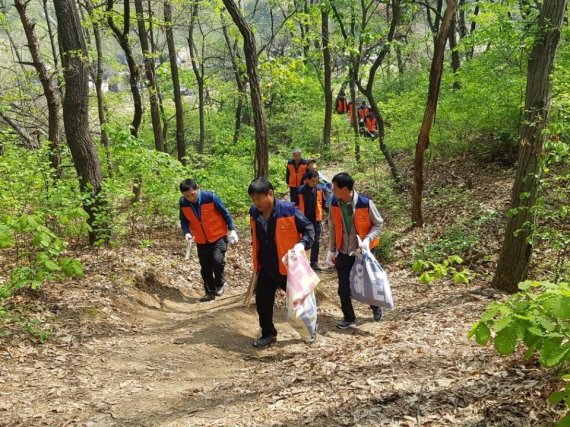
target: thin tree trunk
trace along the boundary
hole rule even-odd
[[[98,197],[101,190],[102,175],[99,160],[96,149],[91,139],[89,129],[89,92],[88,83],[89,79],[88,64],[84,59],[88,54],[77,9],[74,0],[54,0],[54,4],[58,23],[58,33],[62,48],[62,62],[64,70],[64,77],[66,89],[63,104],[63,118],[67,141],[78,176],[81,190],[91,196],[82,203],[88,215],[88,224],[92,227],[88,235],[92,245],[106,235],[106,229],[97,223],[97,214],[102,212],[104,205]]]
[[[50,40],[50,44],[53,58],[54,66],[56,73],[56,79],[58,83],[58,95],[59,93],[59,88],[63,87],[63,83],[61,80],[59,61],[58,59],[59,57],[57,49],[56,50],[55,35],[52,26],[52,22],[51,18],[49,14],[48,4],[48,0],[42,0],[43,9],[45,17],[48,32],[48,36]]]
[[[239,139],[242,119],[242,113],[245,99],[246,99],[246,77],[240,65],[239,57],[237,53],[237,50],[230,38],[224,18],[224,14],[221,14],[222,28],[224,36],[230,57],[238,91],[238,97],[236,106],[234,132],[233,141],[234,145],[238,143]]]
[[[184,127],[184,114],[180,86],[175,45],[172,24],[172,9],[170,0],[165,0],[164,7],[165,33],[168,47],[171,75],[173,86],[173,92],[176,114],[175,118],[176,122],[176,142],[178,159],[182,164],[186,165],[185,125]]]
[[[134,110],[133,117],[130,128],[131,133],[134,137],[138,137],[138,133],[142,120],[143,111],[142,108],[142,100],[138,84],[139,82],[139,69],[134,59],[133,53],[131,48],[129,39],[130,25],[130,0],[124,0],[123,23],[123,30],[119,29],[115,23],[113,17],[113,12],[114,0],[107,0],[107,22],[115,37],[125,54],[129,70],[129,80],[130,88],[133,99],[133,106]]]
[[[203,154],[205,142],[205,113],[204,78],[204,72],[203,57],[198,59],[198,52],[194,38],[194,31],[196,24],[196,20],[199,9],[199,3],[195,2],[192,7],[190,24],[188,30],[188,42],[192,68],[195,76],[198,88],[198,99],[199,121],[199,139],[197,147],[197,151]]]
[[[269,174],[268,155],[267,127],[258,74],[258,62],[255,38],[251,28],[241,14],[237,6],[233,0],[222,0],[225,6],[232,19],[238,28],[244,40],[244,52],[247,72],[250,88],[250,95],[254,120],[255,133],[256,143],[254,173],[256,177],[262,177],[267,178]]]
[[[151,119],[153,131],[155,148],[157,151],[164,152],[164,142],[162,132],[161,121],[157,91],[156,79],[154,67],[154,60],[150,52],[147,32],[145,26],[144,12],[142,0],[134,0],[140,44],[144,59],[145,75],[147,87],[149,95]]]
[[[29,64],[35,68],[43,88],[44,95],[46,99],[48,111],[48,137],[50,146],[49,153],[50,163],[51,167],[54,171],[54,178],[61,178],[63,174],[63,170],[61,166],[60,129],[60,100],[58,91],[51,78],[48,70],[42,58],[40,45],[34,30],[35,24],[32,22],[27,13],[27,1],[23,0],[15,0],[15,6],[20,16],[28,44],[28,46],[33,62]]]
[[[328,11],[323,8],[321,11],[321,34],[323,57],[323,89],[325,100],[325,109],[323,131],[323,145],[326,150],[330,150],[331,142],[330,143],[332,124],[333,101],[332,84],[331,53],[329,42],[329,18]]]
[[[532,225],[536,223],[537,217],[533,209],[536,203],[540,181],[541,169],[539,161],[543,151],[545,135],[544,131],[547,126],[551,100],[551,74],[560,36],[562,20],[566,9],[567,0],[552,0],[543,3],[538,24],[540,30],[536,35],[528,66],[524,117],[521,123],[517,171],[511,197],[511,210],[513,214],[509,219],[493,285],[502,290],[509,292],[516,292],[518,283],[526,279],[532,252]]]
[[[456,8],[457,4],[457,0],[449,0],[448,5],[437,35],[434,47],[434,55],[432,61],[430,72],[428,95],[427,103],[416,147],[414,165],[414,181],[412,201],[412,222],[415,227],[422,227],[424,223],[422,212],[422,200],[424,184],[424,154],[429,144],[429,137],[435,116],[443,68],[444,53],[446,42]]]
[[[101,33],[99,23],[93,12],[94,12],[91,0],[87,0],[85,4],[86,9],[91,18],[95,43],[96,52],[95,83],[98,111],[98,116],[100,125],[101,139],[101,144],[104,148],[109,177],[113,175],[111,155],[109,144],[109,140],[106,128],[106,121],[104,95],[102,87],[103,81],[103,70],[102,66],[103,62],[103,56],[101,40]]]
[[[456,24],[456,14],[454,14],[449,33],[448,37],[449,41],[449,45],[451,52],[451,63],[453,72],[455,77],[453,85],[453,90],[459,90],[461,86],[460,82],[457,80],[456,75],[457,71],[461,68],[461,59],[459,51],[456,49],[457,45]]]

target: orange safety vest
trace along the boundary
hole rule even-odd
[[[348,110],[348,104],[346,98],[338,98],[336,102],[336,111],[338,114],[342,114],[347,112]]]
[[[377,120],[375,116],[371,117],[367,116],[365,119],[365,125],[369,132],[376,132],[377,130]]]
[[[317,187],[316,210],[315,208],[316,214],[316,221],[322,221],[323,217],[323,191]],[[304,197],[301,188],[298,193],[298,202],[299,210],[305,215],[305,208]]]
[[[368,107],[359,107],[357,113],[358,111],[358,116],[359,120],[364,120],[370,111]]]
[[[353,223],[358,236],[362,239],[365,239],[372,226],[369,213],[369,198],[361,195],[358,195],[356,206],[353,215]],[[335,226],[335,233],[336,247],[339,252],[342,247],[343,239],[343,224],[341,208],[337,199],[334,196],[331,202],[331,210],[333,222]],[[379,244],[379,239],[377,238],[370,242],[370,249],[372,249]]]
[[[290,202],[283,202],[276,199],[275,212],[276,227],[275,230],[275,243],[277,248],[277,252],[279,267],[279,271],[281,275],[287,275],[287,268],[283,263],[282,259],[287,254],[288,250],[293,248],[300,240],[300,235],[297,231],[295,221],[294,204]],[[257,238],[256,227],[256,222],[255,218],[259,215],[254,205],[250,209],[250,224],[252,236],[252,240],[253,262],[254,272],[259,272],[260,268],[258,254],[260,246]]]
[[[348,107],[347,114],[351,123],[353,122],[353,102],[348,102]]]
[[[181,209],[185,217],[189,222],[190,229],[196,243],[200,244],[211,243],[216,241],[225,236],[226,236],[228,227],[222,215],[215,206],[212,192],[201,191],[200,219],[196,216],[191,206],[182,206]]]
[[[289,178],[288,187],[298,187],[302,185],[302,178],[306,171],[307,165],[307,161],[302,158],[297,170],[295,170],[294,160],[289,160],[287,166],[289,173]]]

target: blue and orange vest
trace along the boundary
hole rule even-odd
[[[275,242],[277,250],[279,269],[280,275],[287,275],[287,269],[281,259],[287,254],[288,250],[293,248],[299,241],[300,236],[296,229],[294,209],[295,210],[294,204],[290,202],[284,202],[276,200],[275,205],[275,219],[276,223],[275,230]],[[250,209],[250,222],[252,237],[253,260],[254,272],[259,272],[260,268],[258,253],[260,245],[257,237],[256,228],[256,217],[260,215],[254,205]]]
[[[353,223],[358,236],[362,239],[365,239],[372,226],[369,213],[369,203],[370,199],[359,194],[353,214]],[[343,229],[344,229],[341,209],[338,201],[336,197],[333,197],[331,204],[331,212],[333,221],[335,228],[336,249],[340,251],[343,241]],[[379,244],[379,239],[377,238],[370,242],[370,249],[372,249]]]
[[[317,187],[316,196],[316,206],[315,211],[316,217],[316,221],[322,221],[323,217],[323,190]],[[305,206],[304,197],[302,191],[299,191],[298,196],[298,202],[299,210],[305,215]]]
[[[303,182],[302,178],[306,171],[308,161],[302,158],[297,170],[295,170],[294,160],[289,160],[287,166],[289,173],[288,187],[297,187],[302,186]]]
[[[200,244],[211,243],[216,241],[225,236],[226,236],[228,227],[222,215],[215,206],[212,192],[205,191],[201,191],[200,219],[196,216],[191,206],[182,206],[181,209],[185,217],[189,222],[190,229],[196,243]]]

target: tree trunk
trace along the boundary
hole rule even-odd
[[[449,41],[449,45],[451,52],[451,63],[454,76],[461,67],[461,59],[459,51],[456,50],[457,45],[456,24],[456,14],[454,14],[449,33],[448,37]],[[459,81],[455,79],[453,85],[453,90],[459,90],[461,86]]]
[[[58,84],[58,95],[59,93],[59,88],[63,87],[63,83],[61,80],[59,61],[59,57],[55,42],[55,35],[52,26],[52,19],[49,13],[48,4],[48,0],[42,0],[42,4],[46,22],[48,35],[52,52],[53,59],[56,77]]]
[[[102,66],[103,62],[103,58],[101,33],[100,29],[99,22],[93,12],[93,7],[91,0],[87,0],[85,4],[86,9],[91,18],[97,58],[96,57],[95,74],[94,78],[96,93],[101,136],[101,144],[104,148],[109,177],[113,175],[111,156],[109,145],[109,140],[106,128],[106,121],[104,95],[102,87],[103,79],[103,70]]]
[[[49,153],[50,163],[51,167],[54,171],[54,178],[61,178],[63,173],[61,162],[60,131],[59,127],[60,123],[60,100],[58,91],[51,78],[48,70],[42,58],[40,45],[34,30],[35,25],[30,19],[27,13],[27,1],[23,0],[15,0],[15,6],[18,12],[23,26],[29,49],[33,62],[29,65],[33,65],[41,82],[48,109],[48,137],[50,146]]]
[[[429,137],[436,111],[443,67],[444,53],[446,42],[456,8],[457,4],[457,0],[449,0],[447,8],[439,29],[434,46],[434,54],[430,70],[429,86],[427,103],[416,146],[414,164],[414,181],[412,201],[412,222],[415,227],[421,227],[424,225],[422,211],[422,199],[424,184],[424,154],[429,144]]]
[[[236,106],[234,132],[233,141],[234,145],[238,143],[240,134],[244,102],[246,98],[246,77],[240,65],[240,59],[236,47],[230,38],[224,18],[224,14],[221,14],[222,28],[224,36],[230,57],[238,91],[238,97]],[[237,45],[237,39],[235,44]]]
[[[197,149],[198,153],[203,153],[205,142],[205,114],[204,73],[203,57],[198,59],[198,52],[194,38],[194,31],[199,8],[199,3],[195,2],[192,7],[190,23],[188,30],[188,43],[192,67],[198,87],[198,92],[199,128],[199,139]]]
[[[184,114],[180,86],[174,37],[172,27],[172,10],[170,0],[165,0],[164,7],[165,32],[168,48],[171,73],[173,88],[173,93],[176,113],[175,117],[176,123],[176,142],[178,159],[182,164],[186,165],[185,125],[184,127]]]
[[[402,187],[402,178],[389,149],[385,142],[385,134],[384,121],[381,113],[377,105],[373,92],[373,88],[376,72],[390,52],[391,44],[396,35],[396,29],[400,22],[401,14],[400,0],[392,0],[392,16],[389,31],[386,38],[386,42],[383,46],[370,68],[366,87],[359,81],[357,82],[359,89],[368,100],[373,111],[377,119],[379,147],[384,155],[390,168],[393,179],[397,186]]]
[[[154,59],[150,51],[147,33],[145,26],[144,12],[142,0],[134,0],[136,13],[138,30],[141,48],[144,58],[145,75],[147,87],[149,95],[151,119],[153,131],[155,147],[156,151],[165,152],[162,131],[161,120],[159,108],[156,79],[154,65]]]
[[[89,199],[84,201],[84,208],[88,215],[88,223],[91,227],[89,238],[91,245],[99,240],[106,230],[96,223],[97,214],[101,212],[103,205],[98,197],[101,190],[102,175],[98,155],[89,133],[89,91],[88,84],[89,78],[88,65],[85,59],[88,55],[81,24],[74,0],[54,0],[54,4],[58,23],[58,33],[62,48],[62,62],[64,70],[65,90],[63,105],[63,118],[67,141],[78,176],[81,190],[90,195]]]
[[[329,43],[329,18],[328,11],[322,8],[321,13],[321,35],[323,55],[323,72],[324,82],[323,89],[325,100],[325,109],[323,131],[323,139],[322,143],[325,150],[330,150],[330,143],[332,123],[333,105],[332,83],[331,54]]]
[[[543,3],[538,24],[540,30],[536,35],[528,66],[524,118],[521,123],[517,171],[511,197],[511,210],[514,214],[509,219],[493,285],[502,290],[509,292],[516,292],[518,283],[526,279],[532,252],[532,225],[536,223],[536,214],[532,209],[535,205],[540,181],[541,169],[539,161],[542,154],[551,101],[551,83],[550,76],[553,70],[553,64],[560,36],[561,26],[566,6],[567,0],[553,0]]]
[[[138,138],[138,133],[142,120],[143,111],[142,110],[142,100],[138,84],[139,80],[139,69],[134,59],[133,53],[131,48],[129,39],[130,23],[130,0],[124,0],[123,25],[123,30],[119,29],[115,23],[113,18],[114,10],[113,12],[114,0],[107,0],[107,22],[115,37],[125,54],[129,70],[129,78],[130,88],[133,99],[133,105],[134,111],[130,129],[133,136]]]
[[[255,133],[256,143],[254,173],[256,177],[260,177],[267,178],[269,174],[268,155],[268,141],[266,121],[257,69],[258,69],[258,62],[255,38],[251,28],[241,14],[234,0],[222,0],[225,6],[232,19],[238,28],[244,40],[244,50],[247,72],[250,88],[250,95],[254,120]]]

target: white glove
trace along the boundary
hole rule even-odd
[[[238,236],[235,230],[232,230],[229,235],[229,239],[228,240],[231,245],[236,244],[239,240]]]
[[[194,238],[190,233],[186,233],[185,235],[185,239],[188,241],[193,241],[194,239]]]
[[[361,241],[359,246],[362,251],[370,251],[370,239],[367,237]]]
[[[293,249],[295,253],[304,253],[305,249],[305,247],[303,243],[297,243],[294,247]]]
[[[332,266],[335,266],[336,258],[336,252],[334,251],[328,251],[325,263]]]

